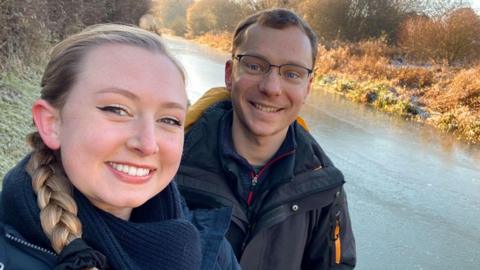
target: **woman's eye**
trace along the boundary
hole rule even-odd
[[[122,106],[118,105],[109,105],[107,106],[101,107],[97,107],[98,109],[102,111],[112,113],[121,116],[130,116],[129,111],[128,113],[127,109]]]
[[[182,126],[182,123],[178,120],[174,118],[163,118],[159,120],[161,121],[160,122],[170,125],[177,126]]]

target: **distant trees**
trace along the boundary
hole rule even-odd
[[[88,25],[105,22],[119,22],[137,24],[141,16],[150,9],[150,0],[40,0],[30,1],[0,0],[0,42],[0,65],[5,66],[8,59],[15,57],[27,63],[34,63],[39,61],[38,57],[43,56],[46,47],[53,41],[62,39],[68,35],[81,29]]]
[[[365,39],[378,37],[385,34],[390,41],[394,41],[397,27],[406,15],[404,1],[400,0],[304,0],[298,7],[299,10],[316,31],[320,38],[325,42],[336,40],[351,41],[357,41]]]
[[[307,0],[299,4],[298,8],[300,12],[304,14],[305,21],[308,21],[319,37],[322,43],[335,40],[343,40],[348,38],[348,30],[349,20],[348,16],[351,0],[325,0],[321,1]]]
[[[233,31],[239,21],[252,13],[266,8],[277,7],[291,8],[303,16],[317,33],[322,43],[328,45],[336,41],[356,42],[362,40],[381,37],[386,39],[390,44],[399,44],[413,58],[421,60],[453,62],[474,60],[480,57],[479,41],[480,25],[478,15],[468,7],[468,0],[235,0],[53,0],[20,1],[10,0],[0,0],[0,65],[12,55],[16,55],[19,59],[38,58],[45,47],[52,41],[62,39],[67,35],[89,25],[102,22],[121,22],[137,24],[142,15],[149,13],[142,21],[150,28],[169,28],[177,35],[199,36],[208,32],[215,33]]]
[[[251,6],[246,5],[242,5],[241,1],[229,0],[200,0],[202,1],[197,1],[188,8],[187,13],[187,24],[188,34],[192,36],[200,35],[209,32],[216,32],[233,31],[235,28],[238,22],[252,12]]]
[[[187,18],[186,20],[187,9],[193,2],[193,0],[152,0],[152,8],[150,12],[158,21],[160,27],[171,29],[177,35],[182,36],[186,33],[187,29]]]
[[[458,63],[466,63],[473,62],[480,59],[480,17],[470,8],[459,8],[439,17],[433,18],[425,16],[419,16],[410,18],[404,21],[401,26],[398,34],[399,44],[407,53],[409,57],[421,61],[426,61],[451,64]]]

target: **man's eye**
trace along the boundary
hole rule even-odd
[[[295,80],[300,78],[300,74],[296,72],[290,71],[287,72],[283,75],[288,79]]]
[[[261,71],[262,69],[260,65],[258,64],[251,63],[247,63],[247,67],[251,70],[254,71]]]
[[[130,114],[126,108],[120,105],[109,105],[107,106],[101,107],[97,107],[98,109],[102,111],[112,113],[121,116],[130,116]]]
[[[160,122],[170,125],[177,126],[182,126],[182,123],[178,120],[174,118],[163,118],[159,120],[161,121]]]

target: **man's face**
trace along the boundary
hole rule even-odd
[[[242,132],[244,136],[259,141],[268,141],[272,139],[276,141],[283,141],[289,126],[296,118],[304,102],[310,91],[312,79],[311,75],[297,83],[293,83],[283,76],[279,76],[279,69],[273,66],[267,74],[253,74],[247,70],[247,66],[256,69],[255,65],[243,65],[237,58],[227,62],[225,70],[225,79],[227,88],[231,93],[231,97],[234,110],[233,127],[235,132]],[[254,24],[246,31],[244,41],[235,52],[235,56],[242,55],[248,55],[260,57],[273,65],[291,64],[311,69],[313,61],[310,43],[306,34],[296,27],[288,27],[284,29],[276,29]]]

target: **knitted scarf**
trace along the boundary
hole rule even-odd
[[[84,195],[74,190],[74,198],[78,206],[78,216],[81,221],[83,230],[82,238],[86,243],[106,256],[110,267],[114,269],[182,269],[189,270],[198,269],[201,261],[199,233],[192,224],[184,219],[180,205],[180,196],[174,183],[171,183],[160,193],[141,206],[133,210],[130,220],[126,221],[118,218],[93,206]],[[39,211],[31,183],[31,178],[25,170],[25,166],[28,160],[28,156],[6,175],[3,185],[1,208],[3,206],[4,222],[14,227],[30,242],[47,248],[51,246],[41,227],[39,217]]]

